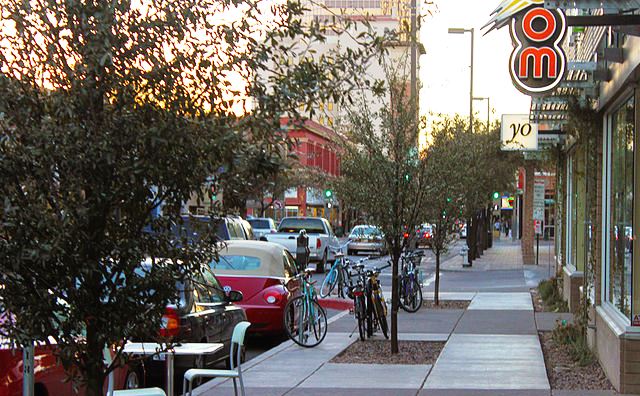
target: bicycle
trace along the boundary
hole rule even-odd
[[[419,280],[419,265],[421,260],[424,255],[423,251],[415,251],[401,255],[402,266],[399,278],[399,306],[407,312],[414,313],[419,310],[423,303],[423,299],[422,292]]]
[[[301,281],[302,290],[300,295],[288,301],[285,306],[283,319],[284,323],[284,327],[288,337],[297,344],[304,347],[314,347],[320,344],[325,338],[327,331],[327,319],[325,310],[319,305],[314,285],[316,281],[310,281],[311,274],[311,270],[306,270],[304,273],[297,276]]]
[[[389,332],[387,318],[387,307],[379,281],[378,276],[382,270],[391,266],[390,261],[388,264],[382,267],[366,271],[366,281],[365,286],[367,306],[367,334],[370,338],[372,336],[376,328],[380,328],[385,338],[389,339]]]
[[[354,313],[357,323],[360,339],[364,342],[367,333],[366,324],[367,315],[366,300],[366,295],[365,285],[366,279],[364,273],[364,264],[361,263],[368,259],[363,259],[351,267],[355,270],[356,273],[348,272],[349,279],[348,294],[349,297],[354,300]],[[352,278],[358,278],[355,284],[353,283]]]
[[[325,277],[320,288],[319,293],[321,298],[325,298],[329,296],[338,285],[338,296],[345,299],[345,289],[347,285],[347,280],[349,277],[348,268],[350,263],[349,261],[342,252],[342,249],[348,245],[348,243],[336,249],[330,248],[335,254],[336,259],[330,270]]]

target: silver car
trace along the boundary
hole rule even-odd
[[[274,220],[270,218],[252,218],[247,220],[251,225],[256,239],[259,240],[267,234],[276,232],[276,226]]]
[[[381,255],[385,255],[387,251],[383,233],[375,226],[367,225],[360,225],[354,227],[348,237],[349,240],[347,248],[347,255],[353,255],[362,252],[372,252]]]

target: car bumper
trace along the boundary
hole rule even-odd
[[[385,250],[384,243],[380,242],[352,242],[348,244],[348,250],[357,251],[373,251],[377,252]]]
[[[268,306],[256,305],[241,305],[247,315],[247,319],[251,324],[248,330],[251,333],[258,333],[262,334],[271,333],[281,333],[284,331],[283,324],[283,314],[286,301],[279,305],[272,305]]]

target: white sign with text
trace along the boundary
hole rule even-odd
[[[505,114],[502,115],[501,132],[501,147],[503,151],[534,151],[538,150],[538,125],[530,122],[528,114]]]

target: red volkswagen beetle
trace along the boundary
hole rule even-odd
[[[283,334],[283,312],[288,299],[293,296],[291,290],[296,290],[298,280],[293,278],[299,273],[295,261],[287,249],[278,244],[260,241],[240,240],[226,241],[227,246],[219,252],[219,259],[211,262],[211,268],[226,291],[235,290],[241,291],[244,297],[242,301],[236,304],[245,309],[247,317],[251,323],[250,332],[264,334]],[[289,282],[289,289],[284,286]]]

